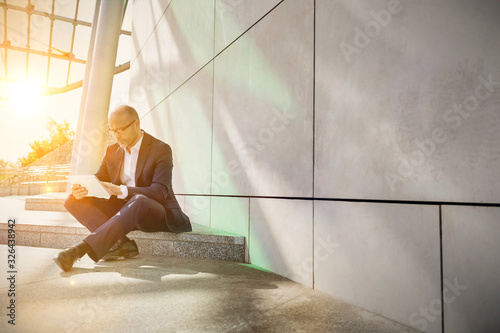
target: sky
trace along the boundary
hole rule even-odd
[[[51,118],[59,122],[68,121],[74,131],[76,127],[81,98],[81,88],[62,94],[40,97],[36,111],[26,110],[10,106],[0,107],[0,158],[12,162],[16,162],[19,157],[26,156],[30,150],[29,143],[39,139],[48,138],[48,134],[46,126]],[[110,106],[116,105],[116,101],[122,98],[121,94],[127,94],[129,87],[129,72],[127,71],[115,76]]]
[[[30,150],[29,143],[48,137],[46,126],[51,118],[59,122],[68,121],[74,131],[76,127],[81,99],[81,88],[66,93],[49,96],[31,96],[27,91],[31,89],[38,89],[35,84],[45,84],[47,75],[47,57],[30,55],[30,63],[28,76],[29,86],[23,86],[20,101],[12,102],[0,100],[0,159],[16,162],[18,158],[27,155]],[[7,38],[15,46],[26,47],[27,37],[26,31],[27,21],[27,14],[12,10],[7,10]],[[32,48],[44,51],[48,50],[50,27],[50,20],[41,17],[31,22],[31,30],[30,43]],[[26,58],[25,53],[8,50],[8,70],[9,78],[26,79]],[[67,52],[71,47],[72,25],[68,23],[58,24],[55,20],[52,46]],[[51,61],[49,79],[49,86],[58,87],[65,86],[68,68],[68,61],[61,60]],[[91,29],[90,27],[77,26],[73,51],[76,58],[86,59]],[[110,105],[115,106],[118,100],[124,102],[124,96],[128,96],[129,84],[129,70],[115,76]],[[131,50],[131,37],[121,35],[120,39],[116,64],[123,64],[130,60]],[[74,17],[76,8],[76,0],[56,0],[55,14],[67,17]],[[92,22],[95,0],[80,1],[78,12],[78,20]],[[85,65],[73,63],[71,66],[69,84],[83,79]],[[50,11],[52,0],[32,0],[36,10]],[[4,49],[0,48],[0,78],[5,78]],[[122,29],[130,31],[131,26],[130,6],[127,10]],[[0,42],[4,41],[4,11],[0,8]],[[7,0],[8,4],[26,7],[28,0]],[[0,97],[7,97],[6,83],[0,80]]]

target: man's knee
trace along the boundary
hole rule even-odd
[[[129,202],[129,203],[140,206],[141,207],[148,207],[149,205],[149,201],[150,199],[146,196],[141,194],[137,194],[133,196],[132,196]]]
[[[153,200],[144,195],[140,194],[138,194],[131,197],[127,204],[129,208],[136,212],[138,212],[139,216],[145,216],[149,214],[151,212]]]
[[[71,194],[69,194],[64,203],[64,207],[65,207],[67,211],[71,211],[74,206],[77,202],[77,199]]]
[[[148,197],[142,194],[136,194],[132,196],[130,200],[139,201],[145,201],[149,198]]]
[[[72,194],[69,194],[64,203],[64,206],[69,213],[74,212],[76,208],[82,209],[82,207],[89,207],[89,205],[93,202],[91,201],[92,197],[85,197],[80,199],[76,199]]]

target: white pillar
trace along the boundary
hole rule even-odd
[[[81,99],[78,120],[75,133],[72,154],[70,170],[70,175],[75,175],[78,158],[78,153],[80,141],[82,135],[84,116],[89,82],[90,72],[92,65],[92,60],[94,52],[95,41],[100,8],[101,0],[96,0],[94,12],[90,42],[87,57],[84,77],[83,82]],[[68,182],[68,191],[71,186]]]
[[[104,141],[115,65],[119,38],[120,34],[124,9],[124,2],[119,0],[102,0],[97,27],[95,43],[88,85],[87,96],[84,111],[82,132],[78,142],[74,143],[78,145],[76,162],[76,174],[91,174],[95,173],[102,159],[104,152]]]

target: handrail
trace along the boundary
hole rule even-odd
[[[61,182],[61,180],[66,180],[63,177],[69,174],[70,168],[70,164],[58,164],[54,165],[32,166],[16,169],[0,169],[0,186],[9,186],[25,184],[35,184],[44,183],[48,184],[54,182]]]

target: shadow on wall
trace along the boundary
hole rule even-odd
[[[152,127],[153,134],[173,145],[175,162],[178,171],[182,169],[178,193],[189,194],[198,193],[228,195],[312,196],[312,62],[313,0],[299,6],[296,1],[284,3],[222,53],[213,61],[167,98],[142,117]],[[179,31],[172,35],[171,45],[178,50],[191,51],[180,56],[189,63],[196,60],[196,54],[176,18],[173,14],[168,22],[170,31]],[[268,221],[259,224],[259,230],[255,230],[251,247],[260,248],[279,243],[279,236],[266,229]],[[278,251],[284,251],[285,247],[273,249],[272,259],[261,257],[254,261],[259,265],[271,270],[273,265],[282,265],[289,260]],[[198,211],[210,215],[210,198],[203,198],[200,207],[190,207],[191,216]],[[312,242],[312,203],[309,203],[308,217],[305,221],[310,236],[307,242]],[[261,204],[256,200],[252,205],[252,212],[264,220],[269,214],[257,208]],[[261,234],[272,235],[278,239],[268,241],[265,246],[258,243]],[[198,155],[205,164],[194,164],[191,168],[185,161],[195,162]],[[201,185],[190,180],[191,170],[197,180],[204,180]],[[310,273],[308,278],[300,281],[312,286],[312,277]],[[291,232],[286,223],[279,227],[285,232]],[[291,43],[283,35],[302,41]],[[239,171],[235,175],[230,168],[236,164]],[[148,93],[149,103],[155,103],[154,97]],[[213,139],[213,146],[206,146],[205,142]],[[214,66],[215,80],[209,66]],[[303,10],[310,14],[303,19]],[[205,159],[207,150],[212,155]],[[198,68],[205,65],[197,61]],[[275,28],[282,23],[286,23],[283,27]]]
[[[362,200],[472,202],[500,202],[498,169],[500,165],[499,129],[500,83],[499,60],[500,42],[495,35],[499,28],[500,3],[491,0],[478,3],[445,1],[430,5],[401,0],[401,8],[381,23],[380,11],[388,11],[389,0],[366,3],[317,1],[316,15],[315,106],[315,197],[320,198],[341,198]],[[371,233],[354,239],[333,234],[335,240],[340,238],[341,257],[346,257],[345,262],[335,262],[339,270],[343,265],[353,270],[344,274],[355,277],[366,274],[355,283],[369,291],[360,297],[354,292],[346,296],[348,302],[378,300],[371,310],[397,320],[420,330],[439,333],[443,306],[453,307],[434,292],[444,283],[445,291],[457,281],[460,286],[466,282],[459,276],[439,276],[440,268],[434,264],[439,251],[426,252],[426,245],[435,249],[440,236],[435,226],[440,223],[410,216],[400,218],[401,227],[390,228],[390,219],[376,211],[359,207],[341,222],[335,216],[322,216],[315,211],[315,231],[322,230],[330,223],[339,228],[346,222],[344,229],[354,234],[359,226],[381,225]],[[410,278],[417,283],[428,283],[418,294],[427,298],[422,302],[410,297],[395,303],[386,292],[378,299],[374,288],[370,289],[371,281],[387,277],[393,284],[391,290],[400,290],[402,295],[412,292],[412,286],[395,274],[401,268],[383,271],[390,263],[376,267],[369,267],[370,249],[384,259],[397,257],[421,271]],[[331,274],[327,283],[315,281],[317,288],[342,289]],[[361,248],[351,248],[353,243],[369,236]],[[363,220],[354,218],[360,211],[370,212]],[[416,227],[420,228],[413,234],[407,235],[408,229]],[[390,204],[373,204],[383,206],[389,210]],[[464,259],[459,265],[469,266]],[[488,260],[497,261],[493,255]],[[332,207],[341,205],[333,202]]]
[[[278,197],[369,199],[382,200],[498,202],[498,188],[494,186],[500,159],[498,125],[499,87],[487,82],[500,80],[497,52],[500,48],[494,35],[499,27],[493,11],[486,4],[494,2],[481,2],[482,6],[467,2],[422,5],[402,0],[399,7],[391,7],[394,1],[379,1],[362,4],[346,1],[308,1],[286,0],[211,61],[213,50],[192,42],[193,36],[174,11],[156,27],[170,33],[167,45],[177,52],[182,63],[172,87],[172,58],[163,64],[162,34],[153,33],[150,39],[159,45],[154,55],[147,54],[147,59],[157,59],[168,80],[162,77],[152,84],[147,97],[148,112],[142,116],[155,135],[174,146],[175,184],[183,195],[201,194],[208,195],[186,203],[187,214],[198,217],[210,226],[211,195],[252,197],[249,201],[249,242],[252,263],[312,286],[312,265],[308,276],[296,277],[302,264],[313,262],[316,243],[312,244],[314,202],[258,198],[253,196]],[[407,237],[403,229],[386,229],[377,236],[395,241]],[[418,266],[421,259],[400,243],[401,258]],[[306,232],[309,250],[291,260],[290,249],[297,249]],[[374,213],[366,219],[384,225],[385,215]],[[298,210],[302,213],[291,225],[284,217]],[[340,223],[332,218],[322,216],[323,224]],[[423,280],[435,272],[422,272]],[[149,68],[149,63],[143,59],[142,68]],[[145,81],[155,73],[148,70]],[[312,11],[315,2],[317,7],[315,18]],[[313,86],[316,94],[313,111]],[[265,205],[271,199],[276,205]],[[161,82],[168,81],[168,90]],[[354,271],[359,263],[352,263]]]
[[[500,80],[498,58],[494,54],[500,50],[500,44],[492,31],[499,31],[495,13],[500,11],[498,2],[483,1],[482,6],[464,1],[460,3],[433,5],[432,10],[420,4],[404,1],[383,25],[379,13],[392,1],[381,1],[364,5],[321,1],[318,9],[317,25],[325,28],[316,30],[316,161],[315,184],[335,184],[335,186],[317,186],[316,197],[324,197],[391,200],[436,201],[498,202],[498,188],[485,190],[498,175],[500,150],[495,142],[500,140],[498,111],[500,86],[490,82]]]

